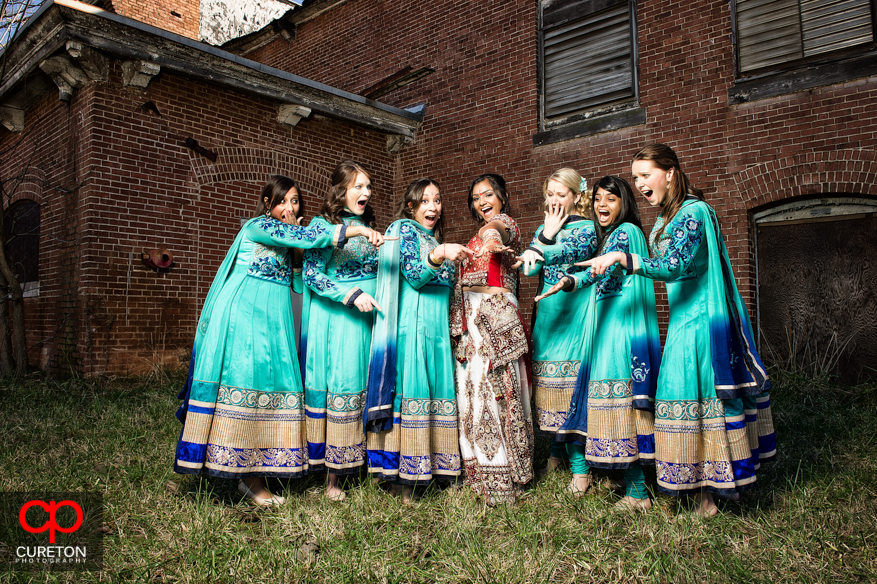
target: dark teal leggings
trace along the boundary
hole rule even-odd
[[[644,474],[641,465],[637,464],[624,470],[624,474],[626,485],[625,495],[637,499],[644,499],[648,498],[648,492],[645,485]],[[581,475],[590,473],[590,468],[587,463],[585,455],[585,446],[573,443],[566,443],[566,449],[568,454],[571,470],[574,475]]]

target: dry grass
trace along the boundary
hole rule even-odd
[[[1,582],[324,582],[332,584],[370,582],[624,583],[629,582],[874,582],[877,578],[877,384],[841,388],[828,380],[778,372],[773,410],[779,438],[779,460],[762,471],[757,491],[737,503],[722,503],[722,514],[708,521],[693,517],[686,502],[660,497],[651,513],[637,515],[612,509],[617,497],[608,474],[581,500],[566,495],[567,470],[540,479],[515,507],[485,508],[468,489],[424,489],[415,505],[405,506],[369,481],[356,479],[348,484],[350,497],[344,504],[333,504],[321,497],[323,476],[273,484],[291,498],[288,504],[275,511],[255,510],[242,501],[230,481],[177,476],[171,470],[174,445],[180,429],[174,416],[178,380],[164,384],[143,380],[54,381],[37,375],[21,383],[0,383],[0,491],[37,490],[102,491],[105,495],[107,534],[103,573],[0,573]],[[539,466],[547,456],[547,444],[539,441]]]

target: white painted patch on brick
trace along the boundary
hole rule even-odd
[[[288,3],[271,0],[200,0],[200,37],[201,41],[217,46],[228,41],[261,29],[294,7]]]

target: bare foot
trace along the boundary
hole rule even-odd
[[[266,507],[285,503],[285,498],[271,493],[268,489],[263,477],[252,477],[241,479],[238,484],[238,490],[254,503],[260,506]]]
[[[637,511],[645,511],[653,507],[649,498],[639,499],[630,496],[626,496],[616,503],[615,508],[617,509],[621,509]]]
[[[558,469],[563,463],[563,459],[554,456],[550,456],[547,463],[545,467],[545,473],[549,473],[554,471]]]
[[[338,475],[328,473],[327,478],[327,487],[325,495],[328,499],[334,502],[343,502],[346,498],[346,493],[342,490],[338,484]]]
[[[591,473],[580,475],[574,474],[572,480],[567,488],[568,492],[578,497],[584,495],[591,485]]]
[[[409,504],[413,501],[414,497],[414,491],[413,486],[409,485],[404,485],[402,492],[402,504]]]
[[[400,483],[389,483],[387,489],[388,487],[388,492],[394,496],[402,496],[403,494],[404,486]]]
[[[343,502],[346,498],[346,494],[339,486],[335,485],[333,486],[331,485],[327,487],[325,492],[325,496],[330,500],[334,502]]]
[[[699,493],[695,495],[695,513],[700,516],[706,518],[715,516],[718,512],[718,509],[715,504],[713,497],[711,493]]]

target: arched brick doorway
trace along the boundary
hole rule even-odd
[[[736,182],[751,219],[753,270],[756,292],[755,321],[762,353],[767,359],[831,370],[852,382],[868,377],[877,378],[877,280],[877,153],[869,150],[838,150],[819,152],[805,152],[749,167],[737,175]]]

